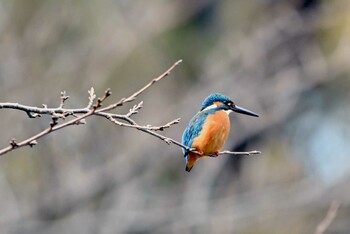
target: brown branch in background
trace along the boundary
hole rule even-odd
[[[25,140],[18,142],[14,139],[11,140],[10,145],[0,150],[0,155],[5,154],[15,149],[25,146],[29,146],[31,147],[37,144],[38,139],[53,132],[72,125],[81,124],[85,123],[85,119],[93,115],[105,118],[117,125],[124,127],[134,128],[158,138],[169,144],[173,144],[193,153],[200,154],[200,152],[186,146],[175,140],[162,135],[155,131],[163,131],[171,126],[179,123],[180,117],[160,126],[155,126],[147,125],[143,126],[136,123],[131,117],[132,115],[137,114],[142,107],[143,103],[142,101],[131,108],[127,114],[122,115],[108,112],[116,108],[134,100],[141,94],[157,82],[161,80],[170,74],[172,70],[182,62],[182,60],[180,60],[175,63],[166,71],[162,74],[128,97],[120,99],[119,101],[103,108],[101,108],[104,101],[111,95],[111,91],[107,89],[104,95],[96,100],[96,95],[93,87],[88,91],[89,97],[89,101],[87,107],[79,109],[65,109],[64,105],[68,98],[65,91],[62,91],[60,97],[60,103],[58,108],[49,108],[45,105],[41,108],[22,105],[17,103],[0,103],[0,109],[14,109],[24,111],[31,118],[39,117],[44,114],[53,116],[49,127],[41,132]],[[218,153],[221,155],[225,154],[230,155],[247,155],[260,154],[260,151],[242,152],[237,152],[223,151]],[[74,116],[74,118],[66,122],[59,124],[60,119],[64,121],[69,116]],[[207,155],[207,156],[214,157],[219,155]]]
[[[326,230],[332,222],[336,216],[337,214],[338,209],[340,205],[339,204],[335,199],[331,204],[327,213],[325,217],[318,225],[316,229],[315,234],[321,234],[325,233]]]

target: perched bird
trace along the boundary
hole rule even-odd
[[[199,152],[200,154],[193,153],[188,150],[183,149],[185,160],[186,158],[186,171],[189,172],[193,167],[195,163],[199,158],[208,157],[212,155],[217,156],[224,144],[228,136],[230,129],[229,113],[233,111],[239,113],[257,117],[259,116],[255,113],[250,111],[236,105],[234,103],[231,99],[224,95],[217,93],[209,95],[203,102],[199,112],[192,118],[184,132],[182,138],[182,144],[187,146]]]

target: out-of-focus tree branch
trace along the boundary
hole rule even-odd
[[[326,229],[327,229],[334,219],[336,217],[339,206],[340,206],[338,202],[337,201],[333,201],[331,204],[327,213],[323,220],[319,223],[316,229],[315,234],[321,234],[325,233]]]

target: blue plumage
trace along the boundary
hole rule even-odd
[[[203,155],[194,154],[183,149],[184,156],[186,160],[186,171],[189,172],[192,168],[197,160],[207,154],[213,154],[214,151],[216,156],[224,144],[227,138],[230,128],[230,124],[228,114],[233,111],[239,113],[257,117],[259,116],[255,113],[235,105],[232,100],[224,95],[217,93],[215,93],[208,96],[203,102],[199,111],[190,121],[182,136],[182,144],[190,148],[195,148],[200,151]]]
[[[191,148],[194,140],[199,134],[202,129],[206,119],[208,113],[203,113],[199,112],[192,118],[184,132],[182,138],[182,144],[183,144]],[[183,148],[183,150],[185,158],[187,154]]]
[[[215,93],[210,95],[203,101],[200,111],[201,111],[208,107],[212,105],[216,102],[223,102],[221,103],[227,102],[231,102],[232,104],[232,100],[226,96],[219,93]]]
[[[225,109],[227,105],[223,105],[219,107],[202,111],[206,108],[212,105],[216,102],[233,102],[229,98],[224,95],[218,93],[214,93],[214,94],[209,95],[203,102],[201,106],[200,111],[192,118],[184,132],[182,138],[182,144],[183,144],[189,147],[192,147],[193,142],[195,138],[199,135],[207,118],[208,115],[213,114],[220,109]],[[188,156],[187,155],[187,154],[183,148],[184,157]]]

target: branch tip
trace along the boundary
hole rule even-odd
[[[180,64],[180,62],[181,64],[183,60],[181,59],[179,60],[175,63],[176,66]]]
[[[89,91],[88,89],[88,93],[91,95],[92,95],[96,92],[94,92],[94,88],[92,86]]]
[[[111,93],[110,88],[108,88],[105,92],[105,96],[108,97],[112,94],[112,91]]]
[[[70,97],[66,95],[66,91],[61,91],[60,96],[61,101],[60,102],[59,108],[63,108],[64,104],[64,102]]]
[[[87,109],[90,109],[91,108],[96,97],[95,92],[93,87],[91,87],[89,91],[88,89],[89,98],[89,102],[87,106]]]

